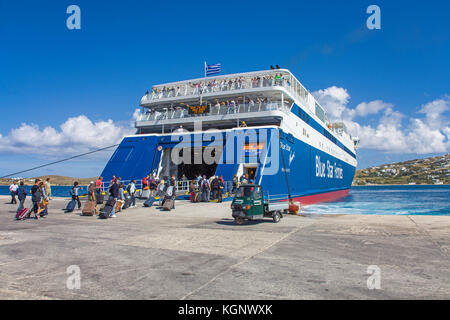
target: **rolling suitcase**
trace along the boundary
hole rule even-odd
[[[127,197],[125,200],[124,204],[122,208],[122,209],[126,209],[130,207],[132,202],[131,199],[131,197]]]
[[[74,211],[76,204],[76,200],[72,199],[68,204],[65,210],[67,211],[65,212],[70,212]]]
[[[22,209],[16,213],[15,219],[16,218],[18,220],[23,220],[28,216],[29,216],[32,210],[32,207],[31,209],[25,208]]]
[[[124,201],[122,200],[117,200],[116,203],[115,211],[116,213],[121,211],[122,207],[122,206],[124,203]]]
[[[48,215],[48,211],[47,207],[42,208],[39,210],[41,210],[39,214],[41,216],[39,217],[44,217]]]
[[[109,198],[105,205],[103,209],[100,211],[99,216],[102,219],[107,219],[109,218],[115,204],[115,201],[112,197],[110,200]]]
[[[104,196],[101,192],[100,194],[96,194],[96,203],[99,204],[103,204],[104,200]]]
[[[169,211],[173,208],[174,202],[174,200],[170,199],[166,199],[163,204],[163,209],[167,211]]]
[[[156,200],[154,197],[151,197],[147,199],[144,203],[144,207],[151,207]]]
[[[96,205],[96,201],[90,201],[86,202],[82,210],[82,215],[85,216],[92,216],[95,214],[97,203]]]

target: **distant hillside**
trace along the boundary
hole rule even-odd
[[[31,178],[24,178],[23,180],[27,185],[34,184],[34,179],[39,178],[45,181],[45,179],[50,178],[50,183],[53,185],[73,185],[74,182],[77,181],[82,185],[86,185],[90,183],[90,181],[94,181],[98,178],[97,177],[87,178],[76,178],[64,176],[54,175],[50,175],[46,176],[43,176]],[[7,178],[9,179],[0,179],[0,185],[9,185],[11,184],[13,180],[12,178]]]
[[[403,162],[382,165],[359,170],[357,171],[352,185],[382,184],[450,184],[450,154],[446,154],[446,155],[422,159],[411,160]]]

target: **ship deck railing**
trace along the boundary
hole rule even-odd
[[[203,95],[209,96],[217,94],[235,92],[240,95],[244,91],[257,91],[261,89],[273,88],[275,90],[284,90],[310,108],[310,110],[314,110],[315,104],[314,98],[292,74],[287,70],[280,69],[276,70],[270,70],[214,77],[205,79],[199,79],[179,82],[163,85],[154,86],[150,92],[142,97],[141,102],[141,106],[148,106],[160,102],[171,101],[180,98],[190,98],[199,97]]]
[[[176,180],[175,183],[177,196],[181,196],[186,195],[189,193],[191,181],[194,181],[195,188],[198,189],[198,185],[197,180]],[[224,181],[224,187],[222,190],[223,194],[235,192],[232,181]],[[101,191],[105,193],[109,197],[109,188],[113,182],[102,182]],[[141,179],[135,179],[136,183],[136,190],[140,192],[135,195],[138,196],[142,189],[143,184]],[[120,180],[119,183],[124,183],[124,192],[131,180]]]
[[[220,115],[224,116],[234,114],[256,113],[266,111],[274,111],[279,110],[289,114],[290,107],[285,104],[283,106],[281,102],[268,102],[262,103],[247,104],[240,104],[224,106],[214,106],[210,107],[209,112],[205,112],[201,114],[190,114],[187,108],[178,110],[167,110],[162,112],[158,111],[143,114],[139,114],[136,120],[137,122],[142,121],[153,121],[177,119],[190,118],[195,118],[209,116],[215,116]]]

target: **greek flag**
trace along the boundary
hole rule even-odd
[[[216,64],[209,65],[205,63],[205,72],[206,76],[214,74],[220,73],[221,69],[221,65],[220,63]]]

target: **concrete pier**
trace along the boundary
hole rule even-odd
[[[11,197],[0,196],[0,299],[329,299],[450,299],[450,216],[403,216],[333,215],[285,216],[277,225],[269,219],[237,226],[231,218],[230,203],[206,203],[194,204],[184,201],[177,201],[175,210],[164,212],[154,207],[145,209],[140,201],[137,207],[118,213],[115,219],[102,220],[95,217],[80,216],[81,211],[62,213],[68,199],[54,199],[50,205],[49,215],[46,219],[14,221],[16,206],[8,204]],[[80,267],[80,289],[67,289],[67,268],[73,265]],[[379,270],[380,289],[368,289],[369,270]]]

